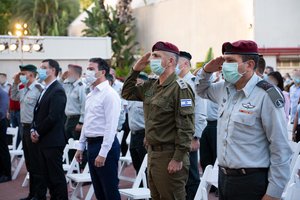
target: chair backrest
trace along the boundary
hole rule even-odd
[[[148,154],[146,154],[144,158],[138,173],[134,182],[132,188],[139,188],[141,182],[143,183],[143,187],[146,188],[147,188],[146,172],[145,172],[147,168]]]
[[[120,131],[118,131],[116,136],[120,144],[122,143],[122,140],[124,135],[124,131],[122,130]]]
[[[212,165],[208,165],[205,169],[203,175],[201,179],[201,181],[197,190],[197,192],[194,199],[197,200],[207,200],[208,197],[207,197],[209,189],[210,189],[210,185],[207,180],[208,180],[209,177],[212,172],[213,168],[213,166]]]
[[[290,170],[292,170],[293,169],[297,159],[300,152],[300,142],[298,142],[295,149],[294,150],[294,151],[291,162],[290,166]]]
[[[5,134],[13,136],[12,137],[12,143],[11,147],[12,145],[12,150],[16,150],[17,148],[17,143],[18,131],[18,127],[14,128],[10,127],[7,128],[7,133]]]

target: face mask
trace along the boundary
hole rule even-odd
[[[161,64],[162,60],[160,59],[151,59],[150,61],[150,65],[151,71],[155,74],[159,76],[164,73],[165,69],[164,66],[163,68]]]
[[[295,84],[300,84],[300,77],[293,77],[293,80]]]
[[[76,80],[76,78],[74,77],[68,77],[67,81],[70,83],[74,83]]]
[[[37,70],[39,77],[39,78],[42,82],[43,81],[48,77],[47,72],[47,70],[45,69],[39,69]]]
[[[27,79],[26,75],[20,75],[20,77],[19,77],[22,84],[26,85],[27,84],[29,80]]]
[[[95,76],[96,73],[94,72],[96,71],[88,70],[87,69],[85,79],[87,84],[90,85],[92,85],[97,79]]]
[[[242,74],[241,75],[238,71],[238,63],[228,63],[224,62],[222,66],[222,73],[225,80],[230,83],[235,84],[241,77],[242,79],[243,74],[247,73],[245,72]]]
[[[176,75],[178,75],[182,72],[181,71],[179,67],[179,64],[177,64],[175,70]]]

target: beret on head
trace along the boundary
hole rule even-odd
[[[180,51],[180,57],[183,57],[189,60],[193,59],[192,58],[191,54],[187,52],[183,51]]]
[[[230,54],[249,55],[258,55],[258,49],[257,45],[254,41],[248,40],[240,40],[232,43],[228,42],[225,42],[222,46],[222,53],[223,55]]]
[[[19,67],[21,71],[30,71],[36,73],[37,73],[37,67],[36,66],[32,64],[27,64],[29,65],[20,65]]]
[[[178,47],[173,44],[172,43],[159,41],[158,43],[157,41],[157,43],[153,45],[152,49],[152,53],[154,51],[164,51],[173,53],[179,55],[179,51]]]

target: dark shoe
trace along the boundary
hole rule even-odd
[[[11,177],[5,176],[4,175],[0,177],[0,183],[2,183],[6,182],[11,181]]]

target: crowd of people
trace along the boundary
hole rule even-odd
[[[242,40],[231,43],[227,42],[222,45],[222,55],[205,64],[201,69],[193,70],[191,65],[192,55],[188,52],[179,50],[177,46],[168,42],[158,42],[153,45],[151,52],[145,54],[136,62],[124,83],[117,79],[115,71],[109,65],[107,61],[101,58],[90,58],[86,68],[70,63],[67,71],[62,72],[58,62],[52,59],[43,60],[38,68],[32,64],[20,65],[20,71],[14,77],[11,85],[4,71],[0,75],[0,182],[11,181],[11,167],[6,130],[8,126],[19,128],[18,143],[22,141],[26,167],[30,176],[29,195],[21,200],[45,200],[48,187],[52,200],[68,200],[68,192],[62,158],[64,149],[68,139],[78,140],[77,151],[69,151],[70,160],[74,157],[79,163],[81,170],[88,164],[96,198],[100,200],[117,200],[121,199],[119,191],[118,164],[120,155],[125,155],[128,147],[132,158],[134,170],[138,173],[144,158],[148,153],[147,177],[152,199],[194,199],[200,182],[199,163],[204,171],[207,165],[214,165],[218,156],[219,170],[218,190],[212,187],[211,191],[217,191],[220,200],[275,200],[280,199],[289,176],[289,164],[292,152],[289,145],[287,127],[289,123],[293,124],[293,141],[300,142],[300,70],[294,70],[292,75],[286,74],[282,76],[280,72],[267,65],[263,57],[259,55],[256,42],[246,40]],[[116,136],[117,132],[123,130],[124,134],[121,145]],[[143,71],[149,64],[152,72],[149,76]],[[129,131],[131,135],[129,148],[126,143]]]

